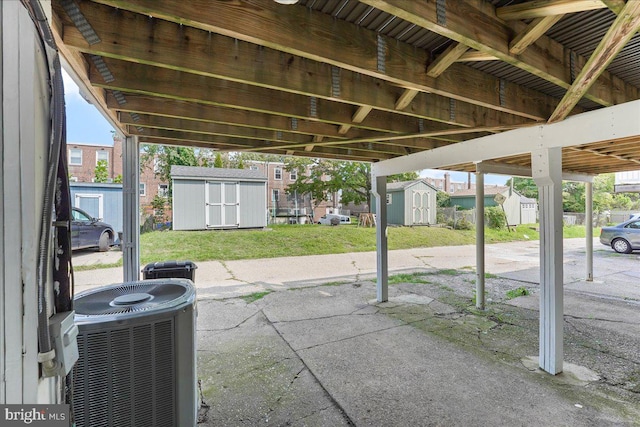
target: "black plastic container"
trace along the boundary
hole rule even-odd
[[[144,279],[179,278],[188,279],[195,283],[195,271],[197,268],[196,264],[191,261],[164,261],[160,262],[150,263],[146,265],[142,271]]]

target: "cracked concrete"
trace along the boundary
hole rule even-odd
[[[536,426],[543,425],[599,426],[637,425],[640,415],[640,390],[634,392],[633,375],[640,373],[640,362],[637,351],[640,335],[633,338],[628,349],[597,344],[606,337],[618,345],[626,335],[608,330],[608,318],[582,316],[568,317],[565,348],[567,356],[564,374],[553,377],[538,370],[534,355],[537,348],[537,312],[514,303],[524,297],[492,304],[487,312],[476,312],[469,298],[458,296],[456,287],[467,285],[466,275],[434,274],[428,276],[432,283],[391,285],[389,303],[374,303],[375,284],[366,281],[335,286],[320,286],[272,293],[249,305],[240,300],[206,301],[197,308],[208,325],[199,320],[199,360],[205,400],[210,407],[208,421],[200,425],[348,425],[367,426],[448,425]],[[442,280],[450,284],[446,290],[437,283]]]

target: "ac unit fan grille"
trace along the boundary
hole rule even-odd
[[[121,285],[104,288],[96,292],[80,295],[74,300],[74,308],[77,315],[96,316],[113,315],[145,311],[157,309],[167,306],[173,303],[187,292],[185,285],[180,283],[170,283],[146,282],[132,282]],[[122,298],[133,294],[148,295],[148,298],[140,298],[139,302],[133,301],[127,305],[118,300]]]
[[[175,401],[176,397],[174,387],[176,371],[174,322],[172,318],[153,323],[141,324],[126,328],[95,332],[80,332],[78,339],[80,357],[74,369],[74,391],[73,402],[77,427],[148,427],[170,427],[176,425]]]

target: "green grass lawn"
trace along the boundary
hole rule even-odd
[[[195,261],[218,260],[223,261],[232,260],[371,251],[375,251],[376,247],[375,229],[358,227],[354,225],[343,225],[335,227],[315,225],[273,225],[263,230],[167,231],[146,233],[141,236],[141,260],[143,264],[159,260],[178,259],[187,259]],[[473,244],[475,240],[475,230],[453,230],[435,227],[389,227],[388,232],[389,250],[419,247],[431,247]],[[537,225],[522,225],[511,231],[486,229],[485,234],[485,242],[490,243],[539,239],[539,233],[533,229]],[[580,226],[565,227],[565,237],[585,237],[585,228]]]

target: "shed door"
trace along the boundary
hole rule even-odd
[[[235,182],[207,182],[206,203],[206,223],[208,228],[223,227],[237,227],[239,224],[239,184]]]
[[[412,190],[412,212],[413,224],[429,224],[429,193],[426,191],[416,190]]]

